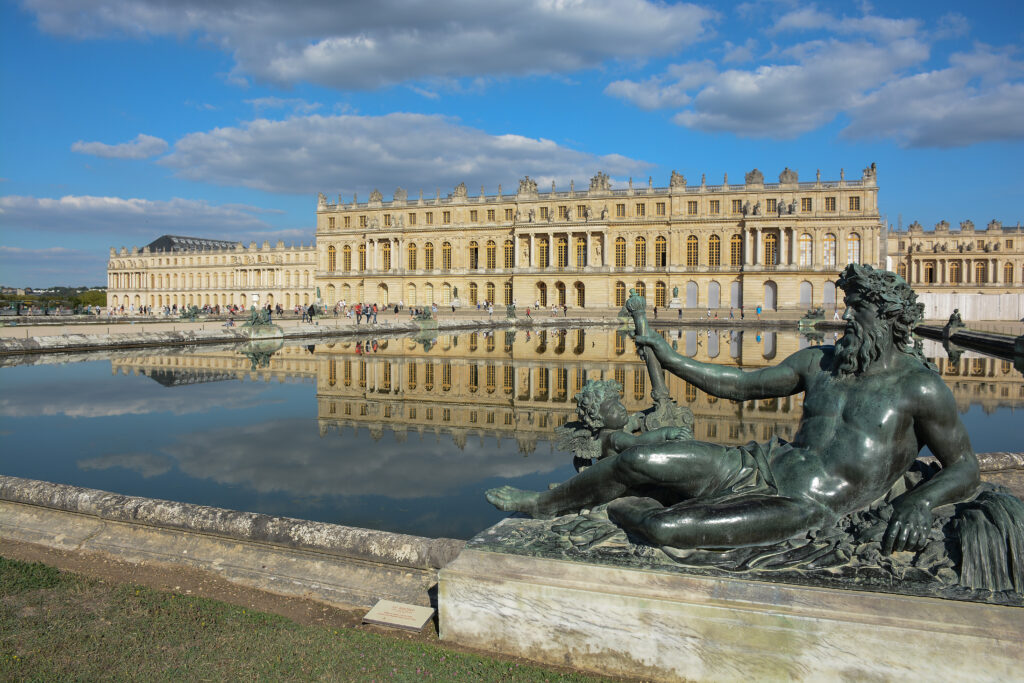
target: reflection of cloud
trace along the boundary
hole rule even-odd
[[[147,478],[164,474],[171,469],[172,463],[168,458],[146,453],[131,453],[127,454],[117,454],[80,460],[77,464],[81,470],[106,470],[112,468],[121,468],[134,471]]]
[[[230,401],[226,404],[223,389],[200,385],[167,389],[147,379],[127,392],[118,382],[95,383],[70,379],[63,382],[44,382],[32,385],[21,385],[16,395],[5,392],[0,398],[0,416],[16,418],[62,415],[74,418],[97,418],[126,415],[140,415],[166,412],[177,416],[200,413],[227,406],[233,409],[246,409],[268,403],[267,390],[258,384],[238,382],[232,389]]]
[[[421,440],[411,433],[405,443],[398,443],[388,431],[380,441],[373,441],[363,429],[354,436],[350,432],[321,438],[310,420],[283,419],[237,428],[220,428],[186,435],[161,451],[175,460],[180,471],[190,476],[232,485],[243,485],[262,493],[281,491],[305,497],[326,495],[345,496],[379,495],[394,498],[438,497],[471,483],[490,478],[508,479],[552,471],[567,464],[565,453],[534,453],[528,458],[520,457],[514,439],[504,439],[500,449],[489,438],[487,447],[473,448],[475,439],[462,451],[455,448],[449,437],[442,436],[439,443],[430,434]]]

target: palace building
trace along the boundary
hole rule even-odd
[[[386,304],[475,306],[480,301],[507,304],[601,308],[621,307],[631,287],[647,297],[650,306],[718,309],[762,306],[767,310],[836,305],[835,277],[844,264],[852,261],[880,265],[881,228],[876,168],[872,164],[855,180],[822,181],[800,182],[795,171],[785,168],[777,182],[766,182],[760,170],[748,172],[742,184],[691,184],[674,171],[668,187],[633,187],[613,190],[608,175],[597,173],[585,189],[538,191],[537,183],[526,176],[515,193],[469,196],[464,183],[446,197],[410,199],[400,187],[389,202],[375,189],[367,202],[329,203],[322,193],[317,203],[317,281],[326,303],[364,301]]]
[[[108,265],[108,302],[114,308],[250,305],[253,293],[263,302],[286,306],[366,302],[415,305],[473,306],[481,302],[599,309],[620,308],[632,287],[647,297],[650,306],[721,310],[732,308],[775,310],[836,306],[835,278],[845,263],[859,262],[900,271],[925,298],[929,315],[947,315],[954,299],[974,318],[1020,319],[1002,309],[1018,301],[1024,273],[1024,243],[1020,227],[1003,227],[995,220],[983,231],[966,221],[955,231],[944,222],[927,232],[915,223],[906,231],[887,234],[879,215],[877,171],[873,163],[854,179],[800,181],[795,170],[783,169],[776,182],[767,182],[757,169],[747,173],[742,184],[692,184],[674,171],[667,187],[633,186],[613,190],[608,175],[598,172],[585,189],[539,191],[535,181],[524,177],[515,193],[469,195],[464,183],[444,197],[410,199],[401,187],[388,202],[374,189],[367,202],[333,203],[319,194],[315,244],[286,247],[166,235],[143,247],[111,249]]]
[[[166,235],[141,248],[110,250],[108,266],[108,307],[137,311],[142,305],[157,310],[167,307],[238,306],[247,309],[252,303],[252,294],[258,294],[261,305],[281,303],[286,309],[300,304],[308,306],[314,299],[316,251],[315,245],[286,246],[280,241],[273,247],[266,241],[260,246],[253,242],[247,247],[238,242]]]
[[[1004,226],[994,219],[983,229],[976,228],[972,221],[966,219],[954,230],[946,220],[937,224],[928,232],[916,221],[905,230],[888,233],[886,267],[907,279],[926,307],[925,318],[945,318],[957,307],[965,319],[1011,320],[1018,321],[1024,318],[1024,232],[1020,225]]]

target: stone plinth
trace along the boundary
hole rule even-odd
[[[644,569],[635,569],[466,548],[459,557],[440,572],[439,595],[440,634],[443,640],[529,659],[615,675],[647,677],[662,680],[993,680],[1020,680],[1024,665],[1024,608],[860,591],[808,587]]]
[[[671,309],[679,309],[683,308],[682,301],[678,297],[674,297],[669,301],[668,308]]]

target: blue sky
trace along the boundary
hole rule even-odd
[[[786,165],[810,180],[820,167],[824,179],[856,178],[870,162],[878,163],[881,209],[890,222],[1019,222],[1024,214],[1024,13],[1019,2],[798,3],[781,0],[705,4],[618,0],[460,0],[351,2],[204,0],[0,0],[0,284],[33,286],[103,284],[108,248],[144,244],[165,233],[243,240],[313,241],[316,193],[364,200],[377,187],[388,197],[399,187],[431,197],[465,181],[471,192],[513,191],[524,174],[566,189],[571,179],[583,186],[601,169],[622,187],[629,179],[664,187],[673,168],[693,183],[740,179],[755,166],[773,180]]]

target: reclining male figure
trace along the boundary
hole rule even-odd
[[[927,540],[934,508],[969,498],[979,486],[979,468],[950,390],[911,344],[911,330],[924,312],[906,281],[893,273],[851,263],[843,272],[838,283],[845,293],[845,334],[835,345],[802,349],[776,366],[752,371],[701,363],[678,354],[656,333],[635,337],[636,344],[655,354],[665,369],[714,396],[741,401],[805,394],[801,420],[792,442],[731,447],[698,441],[672,441],[634,447],[603,460],[550,491],[530,492],[506,486],[488,491],[487,499],[501,509],[547,518],[608,502],[608,517],[622,528],[652,544],[683,548],[728,548],[776,543],[832,524],[843,515],[865,508],[886,494],[913,463],[922,449],[927,446],[943,466],[936,475],[898,497],[882,543],[884,551],[919,550]]]

